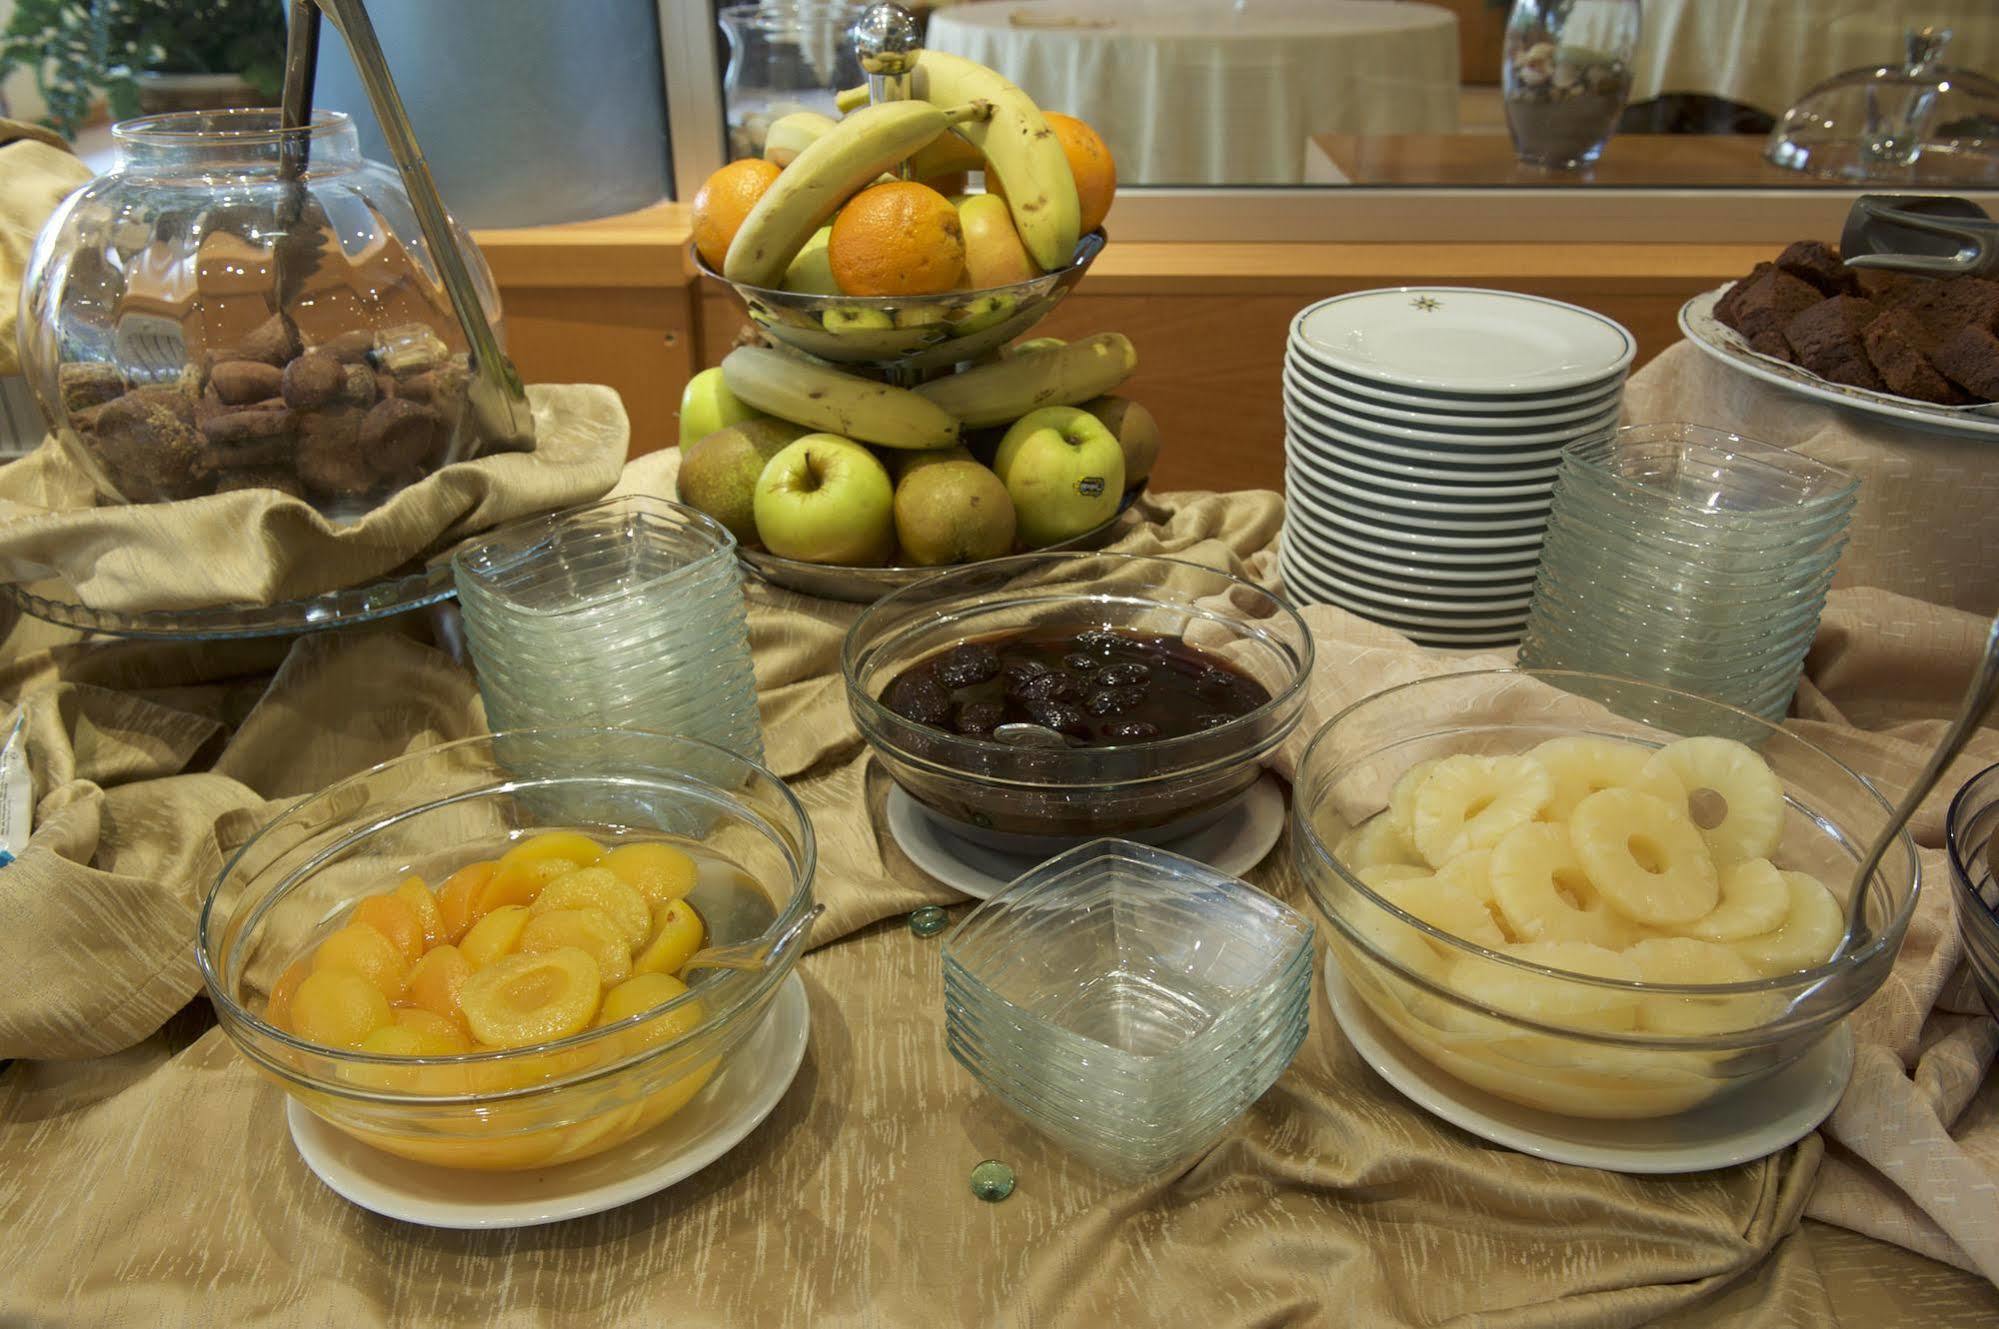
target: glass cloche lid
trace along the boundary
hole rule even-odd
[[[1926,27],[1909,32],[1907,64],[1848,70],[1812,88],[1777,122],[1764,152],[1770,162],[1827,179],[1919,186],[1999,187],[1999,82],[1976,72],[1944,65],[1944,51],[1952,33],[1947,29]]]

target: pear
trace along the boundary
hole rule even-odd
[[[1163,440],[1155,418],[1140,403],[1115,395],[1106,395],[1084,403],[1082,409],[1096,416],[1117,439],[1125,459],[1125,484],[1128,489],[1137,485],[1148,477],[1156,462]]]
[[[830,224],[813,233],[789,264],[780,282],[781,289],[794,293],[834,296],[842,294],[830,268],[829,245],[831,228]]]
[[[755,545],[758,539],[752,508],[756,483],[766,463],[787,445],[812,431],[804,427],[774,418],[761,418],[726,427],[709,434],[684,449],[677,487],[681,500],[721,522],[744,545]]]
[[[915,454],[919,461],[906,467],[894,495],[894,515],[898,540],[907,561],[920,566],[936,566],[999,557],[1012,551],[1017,517],[1004,483],[990,470],[967,457],[940,456],[931,461],[920,461],[930,454]]]
[[[893,454],[884,458],[893,479],[899,486],[910,473],[926,466],[952,461],[975,461],[972,451],[962,445],[953,445],[948,447],[923,450],[884,449],[880,452]]]

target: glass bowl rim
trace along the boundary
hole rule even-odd
[[[1393,918],[1476,959],[1542,977],[1558,979],[1615,992],[1700,997],[1749,995],[1795,988],[1813,990],[1874,958],[1893,936],[1898,950],[1922,887],[1921,859],[1908,828],[1902,828],[1894,842],[1910,862],[1911,885],[1907,898],[1864,948],[1839,950],[1832,959],[1812,968],[1724,984],[1635,982],[1576,973],[1497,952],[1437,928],[1395,905],[1352,874],[1334,855],[1294,793],[1292,816],[1299,846],[1323,860],[1349,887]],[[1891,815],[1893,806],[1868,779],[1814,743],[1754,713],[1714,699],[1632,679],[1583,671],[1506,668],[1457,672],[1416,679],[1359,698],[1328,719],[1309,742],[1296,768],[1302,776],[1318,747],[1337,724],[1365,704],[1399,693],[1444,682],[1507,678],[1589,680],[1693,702],[1725,711],[1772,734],[1781,734],[1834,766]],[[1679,1035],[1645,1032],[1641,1038],[1608,1039],[1622,1043],[1692,1045],[1754,1031],[1745,1030],[1713,1035]],[[1620,1032],[1571,1029],[1501,1012],[1502,1018],[1560,1034],[1581,1037]],[[1422,975],[1411,974],[1393,959],[1357,942],[1377,962],[1389,965],[1405,978],[1431,988]],[[1306,887],[1319,909],[1345,935],[1350,935],[1337,910],[1326,910],[1308,872]],[[1596,700],[1578,692],[1581,700]]]
[[[1178,755],[1195,743],[1222,734],[1242,735],[1250,721],[1266,721],[1299,699],[1313,672],[1317,649],[1309,624],[1284,596],[1237,575],[1189,560],[1160,555],[1107,552],[1031,552],[949,568],[885,595],[859,613],[843,637],[840,656],[841,677],[851,710],[868,716],[872,729],[881,731],[884,717],[895,725],[914,725],[862,690],[856,675],[857,655],[855,643],[865,625],[872,625],[887,610],[906,608],[912,597],[949,577],[974,573],[1009,573],[1016,568],[1081,560],[1117,560],[1125,566],[1164,564],[1217,576],[1268,599],[1278,611],[1273,616],[1295,624],[1299,641],[1296,668],[1284,688],[1252,710],[1225,723],[1184,735],[1120,744],[1067,749],[1071,755],[1083,758],[1102,752]],[[954,742],[977,745],[978,750],[1009,752],[1020,750],[1006,744],[921,726],[926,734]],[[1036,788],[1066,787],[1071,783],[1098,784],[1094,781],[1003,780],[979,776],[980,782]],[[1148,779],[1175,779],[1190,773],[1174,767],[1157,772]],[[933,761],[925,763],[951,775],[962,776],[966,773]],[[1276,737],[1280,739],[1297,724],[1295,714]],[[897,744],[898,758],[909,760]]]
[[[455,1067],[499,1064],[613,1041],[613,1037],[696,1001],[702,989],[692,986],[667,1002],[606,1026],[595,1026],[560,1039],[518,1047],[435,1056],[370,1053],[312,1043],[266,1022],[226,991],[208,952],[213,918],[221,888],[244,857],[277,827],[309,804],[334,795],[386,771],[475,746],[491,746],[504,739],[572,739],[606,734],[668,740],[717,753],[767,779],[780,792],[782,805],[795,816],[801,829],[795,861],[796,885],[759,939],[775,939],[809,907],[817,860],[816,832],[803,805],[785,782],[760,763],[705,740],[623,726],[552,727],[502,730],[437,744],[378,763],[286,804],[229,856],[206,892],[197,921],[194,949],[206,995],[224,1017],[285,1048],[345,1064],[405,1068]],[[296,1075],[318,1092],[363,1102],[446,1106],[458,1103],[513,1101],[563,1091],[687,1047],[753,1002],[758,992],[772,990],[794,965],[779,964],[745,975],[746,980],[728,985],[739,995],[720,1012],[675,1037],[578,1073],[506,1091],[426,1094],[331,1084],[312,1074]],[[404,811],[413,812],[435,805],[435,799]]]
[[[308,124],[291,128],[283,127],[279,107],[233,107],[210,110],[179,110],[121,120],[110,129],[115,143],[166,148],[229,144],[235,146],[282,143],[302,139],[318,140],[337,136],[354,128],[352,117],[345,112],[315,107]],[[199,129],[188,127],[200,119],[224,122],[222,127]]]
[[[1970,886],[1971,874],[1966,869],[1966,855],[1961,836],[1961,813],[1965,808],[1972,789],[1988,779],[1999,777],[1999,763],[1994,763],[1972,774],[1952,796],[1945,815],[1945,846],[1947,859],[1954,885],[1960,890],[1977,896]],[[1994,915],[1994,922],[1999,924],[1999,916],[1988,906],[1984,906],[1986,913]],[[1995,790],[1994,804],[1999,804],[1999,790]]]

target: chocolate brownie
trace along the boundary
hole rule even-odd
[[[1987,328],[1969,325],[1961,328],[1940,346],[1930,359],[1936,368],[1978,401],[1999,401],[1999,339]]]
[[[1733,326],[1747,339],[1752,341],[1766,333],[1784,333],[1796,352],[1796,339],[1785,332],[1793,319],[1823,301],[1821,294],[1809,284],[1774,267],[1745,291],[1739,307],[1739,321]]]
[[[1766,331],[1749,340],[1749,344],[1752,349],[1764,355],[1789,363],[1795,363],[1795,358],[1788,343],[1781,332]]]
[[[1917,281],[1891,301],[1896,307],[1905,309],[1932,334],[1939,344],[1967,325],[1993,330],[1999,323],[1999,283],[1969,276]]]
[[[1951,405],[1965,403],[1966,396],[1932,366],[1926,354],[1936,346],[1926,330],[1907,309],[1893,308],[1878,315],[1866,328],[1862,338],[1866,354],[1889,392],[1922,401]]]
[[[1862,294],[1860,283],[1854,271],[1847,268],[1836,250],[1819,241],[1807,240],[1793,243],[1780,254],[1775,264],[1778,268],[1806,282],[1826,296]]]
[[[1714,310],[1715,317],[1726,326],[1740,331],[1741,305],[1746,292],[1756,283],[1775,270],[1775,265],[1768,262],[1757,263],[1748,276],[1734,281],[1716,303]]]
[[[1827,380],[1878,391],[1886,386],[1867,358],[1863,332],[1879,311],[1870,301],[1850,296],[1838,296],[1819,302],[1795,315],[1783,330],[1799,364]]]
[[[1913,287],[1927,280],[1905,273],[1886,269],[1863,268],[1855,270],[1861,295],[1882,304],[1894,304]]]

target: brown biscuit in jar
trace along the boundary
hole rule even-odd
[[[343,366],[343,381],[338,399],[345,404],[365,408],[373,405],[380,395],[375,373],[365,365],[351,364]]]
[[[407,476],[427,469],[435,464],[439,448],[440,436],[438,416],[428,406],[403,398],[391,398],[379,402],[367,412],[360,429],[360,444],[373,466],[384,476]]]
[[[278,313],[272,315],[245,337],[237,348],[238,358],[256,361],[280,368],[298,355],[302,348],[302,342],[296,325],[288,316]]]
[[[60,365],[58,372],[59,392],[65,411],[77,412],[105,404],[122,395],[125,390],[124,375],[117,365],[103,362],[72,362]]]
[[[357,409],[334,406],[303,418],[297,454],[297,475],[311,493],[328,498],[364,494],[377,485],[377,471],[366,462],[360,443],[360,429],[363,413]]]
[[[286,404],[297,411],[313,409],[332,401],[345,385],[345,367],[331,356],[322,352],[308,351],[291,361],[282,372],[282,395]]]
[[[209,415],[201,421],[200,430],[209,443],[226,447],[273,439],[289,438],[298,431],[298,415],[281,405],[277,410],[258,406],[240,407]]]
[[[304,489],[296,474],[290,467],[264,465],[220,470],[216,474],[213,491],[218,494],[246,490],[267,489],[301,499],[305,497]]]
[[[369,329],[353,329],[330,339],[314,349],[330,356],[343,365],[356,365],[366,361],[374,349],[374,332]]]
[[[233,406],[251,404],[277,395],[281,390],[282,370],[261,361],[240,359],[217,363],[209,373],[208,387],[223,404]]]
[[[79,421],[79,434],[99,457],[115,489],[130,502],[148,502],[188,497],[204,492],[208,473],[201,464],[202,438],[192,425],[191,405],[174,389],[142,388],[127,393],[97,409],[86,421]]]

